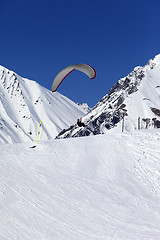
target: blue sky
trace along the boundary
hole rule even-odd
[[[160,0],[154,0],[83,0],[79,1],[71,0],[13,0],[0,0],[0,65],[14,71],[21,76],[36,81],[46,88],[51,89],[53,80],[57,73],[65,67],[72,64],[79,63],[84,63],[89,64],[95,68],[97,74],[95,79],[91,80],[82,73],[75,71],[66,78],[57,91],[76,102],[86,102],[92,107],[101,99],[120,78],[125,76],[132,71],[135,66],[139,65],[143,66],[147,63],[149,59],[160,53]]]

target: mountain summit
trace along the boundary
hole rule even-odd
[[[53,93],[45,88],[39,85],[37,82],[26,79],[19,76],[15,73],[1,66],[0,67],[0,143],[8,143],[23,142],[32,140],[36,141],[37,137],[39,124],[42,118],[42,129],[40,137],[43,140],[52,139],[64,128],[66,128],[75,123],[78,117],[86,115],[86,111],[76,104],[67,98],[62,95],[58,93]]]
[[[87,115],[82,120],[86,127],[79,127],[76,125],[72,126],[68,129],[62,131],[57,138],[74,137],[93,135],[106,133],[109,129],[114,129],[114,131],[128,131],[139,128],[143,128],[160,127],[160,62],[160,55],[158,55],[153,59],[149,60],[149,62],[143,67],[139,66],[134,68],[132,72],[125,77],[120,79],[111,89],[107,95],[103,97]]]

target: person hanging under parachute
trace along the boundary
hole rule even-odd
[[[96,72],[94,68],[87,64],[79,63],[81,64],[74,64],[67,67],[61,70],[56,76],[53,81],[52,88],[52,92],[56,92],[58,88],[62,82],[72,71],[77,70],[82,72],[87,75],[90,79],[94,79],[96,76]],[[77,125],[80,127],[85,127],[85,125],[82,121],[82,118],[81,118],[77,120]]]
[[[83,127],[81,126],[85,127],[85,125],[82,121],[82,118],[78,119],[77,120],[77,124],[79,127]]]

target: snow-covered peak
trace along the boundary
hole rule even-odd
[[[77,126],[73,127],[59,135],[59,137],[70,137],[92,135],[105,133],[109,130],[114,128],[114,131],[122,131],[122,126],[124,131],[128,131],[139,128],[154,127],[160,127],[160,107],[159,103],[160,99],[160,55],[157,55],[154,59],[150,60],[144,67],[139,66],[134,68],[132,72],[125,77],[120,79],[111,89],[107,95],[103,97],[83,119],[85,126],[80,128]]]
[[[157,55],[152,59],[149,60],[146,66],[147,68],[149,66],[152,70],[154,66],[160,65],[160,54]]]
[[[53,93],[38,84],[37,82],[23,78],[18,75],[12,71],[0,66],[0,142],[22,142],[32,140],[36,141],[38,130],[40,120],[42,120],[42,125],[40,139],[51,139],[55,137],[63,128],[67,128],[72,124],[76,123],[77,118],[85,115],[86,111],[76,104],[64,96],[58,93]]]
[[[86,113],[87,115],[88,111],[89,113],[91,109],[87,103],[77,103],[79,107],[80,106]]]

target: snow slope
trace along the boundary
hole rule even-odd
[[[140,122],[139,124],[140,128],[154,128],[155,126],[160,128],[160,64],[160,54],[155,57],[156,58],[150,60],[144,67],[138,66],[130,73],[125,77],[120,79],[111,89],[108,94],[101,99],[87,115],[83,119],[84,124],[85,122],[86,127],[79,128],[78,126],[74,126],[65,131],[59,134],[59,138],[70,137],[75,137],[93,135],[106,133],[109,130],[114,128],[114,131],[121,132],[122,130],[123,115],[125,120],[124,129],[126,131],[130,131],[138,128],[138,118],[140,118]]]
[[[1,66],[0,67],[0,143],[7,143],[24,142],[34,140],[36,141],[40,120],[42,118],[42,130],[41,139],[54,139],[57,134],[64,128],[66,128],[75,123],[78,117],[83,117],[86,113],[86,111],[76,104],[67,98],[62,95],[58,93],[53,93],[35,82],[19,76],[15,73]]]
[[[39,142],[38,146],[34,149],[30,148],[31,143],[15,144],[0,144],[0,150],[0,235],[0,240],[14,240],[21,239],[26,240],[30,239],[35,240],[82,240],[160,240],[160,234],[160,147],[160,133],[158,129],[153,130],[143,130],[126,133],[116,133],[79,138],[74,138]]]

